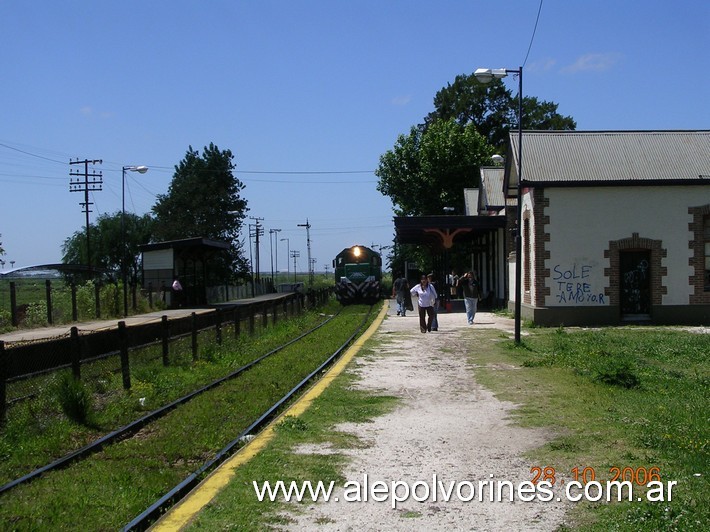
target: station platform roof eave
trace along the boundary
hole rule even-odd
[[[411,244],[426,245],[446,249],[451,248],[455,242],[469,241],[475,237],[506,227],[506,216],[480,216],[446,215],[440,216],[394,217],[395,232],[398,242],[402,244]]]

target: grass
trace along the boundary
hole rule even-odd
[[[197,517],[189,530],[262,530],[287,524],[292,521],[290,512],[298,512],[299,508],[281,501],[269,502],[258,502],[251,481],[276,483],[279,479],[285,482],[309,480],[326,484],[332,481],[341,484],[346,481],[341,472],[345,464],[345,456],[338,450],[368,445],[351,434],[337,430],[336,425],[343,422],[365,423],[390,411],[396,406],[398,399],[391,396],[373,394],[352,388],[357,378],[352,372],[344,372],[313,402],[309,409],[299,418],[286,418],[277,427],[277,436],[265,450],[237,470],[233,480]],[[327,446],[328,453],[293,453],[294,448],[302,444]],[[360,356],[371,356],[372,352],[361,352]]]
[[[540,467],[555,467],[558,479],[572,480],[572,469],[594,468],[597,480],[609,480],[614,467],[642,472],[657,467],[662,481],[678,481],[672,501],[664,503],[639,502],[606,504],[578,503],[572,515],[575,530],[704,530],[710,522],[710,501],[708,475],[710,471],[710,336],[669,329],[624,328],[587,331],[561,329],[533,329],[520,347],[491,333],[487,348],[473,350],[470,361],[482,367],[475,371],[477,380],[495,391],[498,397],[519,404],[514,417],[522,425],[549,428],[554,436],[546,446],[531,453],[531,463]],[[502,363],[512,366],[507,371],[493,365]]]
[[[76,528],[79,522],[84,529],[115,529],[131,519],[235,437],[259,414],[279,398],[322,360],[327,351],[339,346],[362,319],[362,307],[350,307],[332,328],[323,329],[307,342],[301,342],[268,359],[245,375],[199,397],[155,423],[145,428],[136,435],[62,471],[54,472],[5,494],[0,505],[0,520],[16,529],[50,528],[59,530]],[[63,421],[70,432],[77,425]]]
[[[155,346],[131,353],[131,390],[124,391],[117,357],[82,366],[83,387],[78,392],[68,371],[38,378],[35,382],[21,382],[16,384],[37,393],[36,397],[13,405],[8,412],[8,423],[0,432],[0,483],[5,483],[84,445],[113,430],[218,378],[231,372],[266,352],[301,334],[324,320],[318,310],[287,320],[282,320],[266,329],[258,328],[254,337],[244,333],[236,340],[228,329],[223,330],[223,343],[220,347],[214,341],[214,334],[211,330],[200,335],[199,359],[193,362],[189,337],[171,345],[171,366],[162,366],[161,347]],[[68,396],[70,406],[86,400],[95,406],[82,414],[84,423],[72,423],[62,409]],[[334,312],[338,308],[332,303],[325,311]],[[89,398],[82,395],[82,390],[91,392]]]
[[[708,486],[708,430],[710,337],[671,329],[606,329],[592,331],[538,328],[528,331],[520,347],[499,331],[471,330],[466,333],[476,337],[469,357],[478,382],[493,390],[500,399],[516,402],[512,421],[524,426],[545,428],[551,436],[548,444],[528,454],[531,467],[554,467],[557,480],[571,480],[574,469],[594,468],[597,480],[609,480],[612,467],[629,467],[638,472],[657,467],[663,481],[678,481],[672,501],[664,503],[577,503],[562,530],[705,530],[710,520]],[[270,529],[289,524],[302,507],[281,502],[257,502],[251,482],[304,480],[343,483],[344,457],[338,449],[368,444],[333,428],[342,422],[363,423],[394,408],[397,399],[352,389],[353,373],[342,374],[299,420],[286,419],[268,448],[237,471],[234,480],[196,519],[191,530],[240,529]],[[293,453],[298,444],[324,444],[328,453],[303,454]],[[370,350],[360,353],[359,358],[379,356],[370,343]],[[403,520],[418,515],[402,514]]]

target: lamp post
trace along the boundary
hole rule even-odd
[[[125,191],[126,171],[137,172],[144,175],[148,170],[148,166],[122,166],[122,200],[121,223],[122,246],[121,247],[122,252],[121,261],[123,292],[123,298],[124,316],[128,316],[127,274],[126,253],[126,240],[125,217]]]
[[[274,238],[278,238],[278,234],[282,229],[269,229],[270,239],[270,249],[271,255],[272,284],[275,284],[274,269],[274,259],[272,238],[272,234],[277,234]],[[278,272],[278,241],[277,241],[275,257],[276,268],[276,272]]]
[[[288,282],[288,277],[290,270],[289,264],[290,250],[290,242],[289,238],[281,238],[280,241],[286,241],[287,243],[287,280]]]
[[[519,79],[518,98],[518,135],[517,188],[516,192],[517,202],[515,242],[516,263],[515,268],[515,343],[520,345],[521,337],[521,311],[522,289],[522,237],[521,233],[522,227],[522,148],[523,92],[523,66],[518,69],[490,69],[478,68],[473,75],[482,83],[488,83],[495,78],[500,79],[510,74],[517,74]]]

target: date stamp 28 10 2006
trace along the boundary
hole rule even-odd
[[[672,490],[678,481],[662,482],[659,467],[612,467],[608,469],[609,479],[604,482],[597,481],[597,473],[594,467],[575,467],[570,470],[571,478],[558,475],[558,471],[552,466],[533,466],[530,470],[533,484],[546,483],[552,486],[564,486],[565,494],[567,499],[574,502],[582,500],[595,502],[603,499],[607,501],[616,500],[663,502],[672,500]],[[647,488],[642,493],[643,497],[634,494],[634,486]]]

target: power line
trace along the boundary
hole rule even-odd
[[[540,0],[539,8],[538,11],[533,31],[523,65],[523,69],[527,62],[535,36],[538,24],[543,3],[543,0]]]
[[[61,164],[66,166],[66,162],[50,158],[22,150],[8,145],[0,142],[0,146],[34,157]]]

